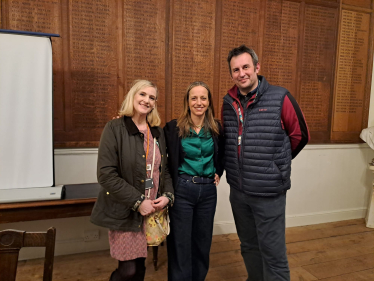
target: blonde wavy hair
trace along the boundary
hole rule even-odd
[[[157,109],[157,103],[158,91],[157,87],[153,82],[146,80],[135,80],[133,83],[122,104],[119,111],[119,116],[124,116],[133,117],[134,115],[134,98],[135,94],[136,94],[145,88],[149,87],[153,87],[156,91],[156,99],[155,106],[151,112],[147,114],[147,120],[150,125],[150,126],[154,127],[155,126],[159,126],[161,123],[161,119]]]
[[[183,110],[181,114],[177,120],[177,126],[179,129],[179,136],[183,138],[190,136],[190,128],[194,126],[192,121],[191,116],[189,105],[189,98],[191,89],[197,86],[202,86],[207,90],[208,94],[208,98],[209,104],[208,108],[205,113],[204,124],[205,132],[210,131],[212,135],[219,135],[219,129],[217,124],[218,120],[214,118],[214,108],[212,96],[211,92],[208,85],[201,81],[195,81],[189,85],[185,94],[183,104]]]

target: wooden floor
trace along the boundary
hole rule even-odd
[[[291,273],[291,280],[296,281],[323,280],[328,281],[374,281],[374,229],[366,228],[364,220],[360,219],[300,227],[288,228],[286,232],[288,255]],[[54,265],[54,281],[64,280],[75,281],[81,281],[108,280],[111,272],[118,265],[110,256],[108,251],[95,252],[56,257]],[[206,280],[210,281],[227,280],[246,280],[246,272],[240,252],[240,243],[236,234],[214,236],[212,245],[210,270]],[[166,273],[167,268],[166,247],[162,246],[159,251],[159,270],[155,271],[152,264],[152,252],[149,250],[149,257],[146,262],[147,266],[146,281],[158,281],[167,280]],[[19,262],[17,281],[41,280],[42,270],[42,259]]]

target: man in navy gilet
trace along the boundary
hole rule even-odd
[[[259,281],[277,281],[290,280],[290,275],[286,251],[285,236],[285,219],[286,193],[290,186],[291,162],[309,141],[310,137],[304,117],[296,101],[286,89],[278,86],[270,85],[264,77],[258,74],[260,67],[256,53],[244,45],[229,51],[228,60],[231,78],[235,84],[223,99],[222,112],[222,120],[225,136],[225,161],[226,177],[230,187],[230,200],[238,235],[241,242],[241,251],[248,274],[248,280]]]

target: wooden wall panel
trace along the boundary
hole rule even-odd
[[[129,90],[134,80],[139,79],[146,79],[155,82],[158,88],[159,92],[157,107],[163,120],[165,119],[165,106],[166,102],[165,87],[165,70],[166,66],[165,55],[166,38],[165,27],[166,14],[165,10],[166,0],[161,0],[142,1],[140,6],[139,1],[131,0],[121,1],[123,8],[123,25],[118,29],[123,31],[123,63],[122,67],[124,71],[124,96]]]
[[[302,109],[312,136],[323,142],[328,141],[330,129],[330,113],[334,75],[334,70],[336,46],[336,35],[337,27],[338,9],[311,5],[306,5],[304,14],[305,24],[303,37],[301,73],[300,92],[299,104]]]
[[[235,47],[245,44],[249,47],[257,51],[260,44],[261,37],[259,28],[260,24],[261,0],[250,0],[246,1],[234,0],[222,0],[222,24],[221,28],[222,32],[220,46],[220,77],[218,93],[219,93],[219,110],[222,105],[222,98],[233,85],[229,72],[227,57],[230,50]]]
[[[358,142],[358,133],[367,126],[371,78],[373,43],[373,0],[246,0],[204,0],[200,1],[166,0],[99,0],[95,1],[81,0],[0,0],[0,28],[61,34],[61,38],[53,38],[53,66],[55,147],[97,147],[104,124],[115,116],[124,97],[135,79],[148,79],[155,82],[159,88],[158,109],[164,124],[172,118],[178,117],[183,106],[183,96],[188,85],[197,79],[206,82],[212,89],[215,103],[216,117],[220,117],[222,98],[233,85],[226,60],[229,50],[242,44],[252,47],[258,54],[261,67],[260,73],[271,83],[287,88],[300,104],[310,129],[313,143]]]
[[[214,55],[215,43],[214,39],[215,31],[215,0],[204,0],[195,2],[180,0],[174,0],[172,4],[172,9],[173,17],[171,22],[172,28],[172,44],[171,51],[173,55],[172,62],[172,77],[171,81],[172,85],[172,92],[171,96],[172,102],[172,118],[177,118],[180,114],[183,108],[183,98],[187,88],[191,82],[198,81],[203,81],[211,87],[213,86]]]
[[[264,75],[271,84],[278,85],[287,88],[296,99],[298,95],[297,88],[297,72],[298,74],[297,61],[299,48],[298,43],[299,39],[300,3],[287,1],[266,0],[266,6],[264,40],[261,65],[262,69],[261,74]]]
[[[116,114],[118,107],[117,78],[118,69],[117,36],[116,24],[117,14],[117,8],[116,1],[107,0],[89,1],[76,1],[70,0],[64,2],[63,10],[65,29],[61,39],[64,41],[65,83],[69,85],[65,89],[63,98],[64,102],[64,127],[62,131],[58,126],[55,131],[56,144],[61,147],[68,146],[97,146],[103,128],[107,121]]]
[[[365,92],[368,68],[368,54],[370,21],[370,14],[346,10],[343,10],[342,13],[338,57],[337,75],[334,99],[332,133],[331,140],[350,140],[351,136],[343,133],[354,132],[357,134],[357,140],[359,140],[359,135],[364,125],[362,121],[363,110],[365,106]]]
[[[370,0],[343,0],[342,2],[347,5],[356,6],[370,9],[371,7],[372,9],[372,1]]]

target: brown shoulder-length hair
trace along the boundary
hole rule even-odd
[[[177,126],[179,129],[179,136],[184,138],[190,135],[190,130],[194,125],[192,121],[189,106],[190,90],[197,86],[201,86],[205,88],[208,92],[208,98],[209,104],[208,108],[205,113],[204,124],[205,132],[210,131],[212,135],[219,135],[219,129],[217,124],[218,120],[215,120],[214,115],[214,108],[212,96],[211,92],[208,85],[201,81],[195,81],[189,85],[185,94],[184,99],[183,106],[183,110],[181,114],[177,120]]]

